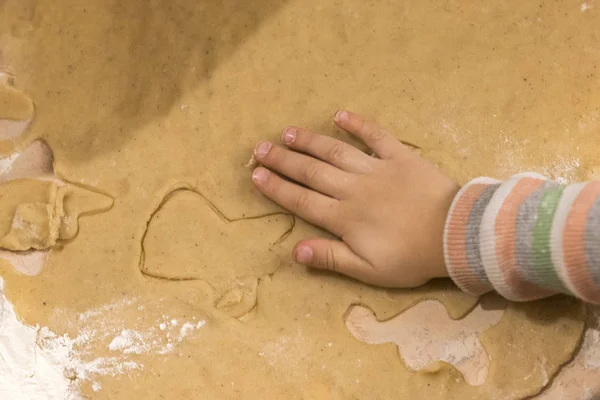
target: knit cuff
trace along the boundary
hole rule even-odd
[[[494,193],[500,185],[500,181],[489,178],[477,178],[466,185],[458,192],[451,206],[446,221],[444,235],[444,253],[446,266],[451,278],[461,290],[475,296],[479,296],[494,289],[488,279],[482,262],[480,250],[480,227],[484,212]]]

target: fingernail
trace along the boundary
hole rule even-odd
[[[263,183],[267,178],[270,172],[266,169],[261,167],[257,167],[253,172],[252,176],[252,180],[257,183]]]
[[[313,253],[311,248],[307,246],[300,246],[295,252],[294,257],[297,262],[304,264],[310,263],[312,259]]]
[[[282,142],[287,145],[291,144],[295,141],[296,137],[297,134],[295,129],[291,128],[287,128],[283,131],[282,136]]]
[[[338,122],[344,122],[348,120],[348,113],[345,111],[341,110],[337,112],[336,113],[334,116],[334,120]]]
[[[272,144],[268,142],[262,142],[257,145],[257,146],[255,150],[255,154],[258,158],[262,158],[266,156],[272,146]]]

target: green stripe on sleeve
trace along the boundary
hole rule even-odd
[[[552,255],[550,241],[551,231],[555,213],[564,190],[564,186],[555,186],[547,189],[540,200],[537,212],[537,220],[533,229],[532,236],[532,246],[533,268],[528,274],[535,279],[534,283],[540,286],[554,289],[561,292],[565,292],[565,289],[560,279],[552,262]]]

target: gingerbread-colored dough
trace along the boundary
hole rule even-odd
[[[0,186],[0,249],[17,251],[36,250],[47,250],[62,242],[73,239],[78,234],[78,218],[82,215],[110,210],[113,201],[110,197],[68,184],[60,185],[55,182],[34,180],[12,180]]]
[[[26,95],[9,84],[9,79],[4,79],[0,74],[0,119],[19,121],[23,121],[31,119],[34,113],[33,101]]]
[[[280,260],[272,246],[283,239],[293,226],[293,218],[287,215],[273,215],[260,218],[228,221],[209,203],[198,193],[185,189],[179,189],[170,193],[150,220],[143,242],[144,256],[140,267],[143,273],[158,278],[177,280],[205,280],[220,291],[227,288],[229,283],[245,275],[260,276],[275,272],[281,264]],[[213,250],[230,247],[231,252],[216,252]],[[219,268],[220,265],[228,268]]]
[[[94,399],[165,398],[273,398],[308,399],[388,398],[511,399],[537,394],[576,350],[583,328],[583,309],[577,301],[561,297],[535,303],[510,305],[502,320],[483,334],[480,342],[493,359],[484,385],[468,386],[456,369],[443,363],[432,373],[409,372],[402,363],[394,344],[370,345],[354,339],[343,322],[351,304],[367,305],[383,321],[427,298],[441,300],[454,318],[467,314],[477,302],[444,280],[413,290],[376,289],[339,276],[312,273],[282,257],[258,272],[245,271],[241,283],[229,282],[240,265],[228,265],[239,243],[252,243],[250,262],[266,257],[282,230],[281,223],[269,223],[267,216],[282,211],[252,189],[246,164],[256,142],[265,137],[274,140],[288,123],[344,138],[330,122],[332,112],[343,106],[375,119],[461,182],[482,174],[500,177],[531,169],[565,180],[581,179],[598,162],[600,110],[599,6],[583,9],[580,2],[540,3],[511,0],[507,2],[363,1],[274,0],[240,1],[57,0],[52,2],[7,0],[0,4],[0,68],[14,72],[16,86],[35,101],[35,119],[20,138],[0,141],[0,151],[5,155],[25,148],[35,138],[45,139],[53,150],[55,173],[66,181],[110,195],[116,200],[111,211],[80,219],[78,236],[60,250],[53,250],[39,277],[22,276],[4,263],[1,271],[9,298],[24,321],[74,336],[90,326],[79,314],[133,296],[136,305],[115,309],[97,325],[103,329],[155,329],[165,315],[178,320],[202,319],[206,323],[176,345],[172,352],[127,355],[145,368],[125,375],[96,377],[102,388],[95,393],[88,381],[81,383],[82,394]],[[150,241],[157,210],[176,182],[199,194],[230,223],[229,242],[210,240],[211,261],[216,278],[231,283],[229,293],[217,293],[206,281],[162,279],[142,273],[152,263],[144,238]],[[153,252],[168,249],[172,266],[163,258],[160,270],[163,274],[204,265],[177,264],[196,255],[175,208],[161,229],[171,235],[154,237]],[[277,245],[289,252],[295,239],[321,233],[298,220],[289,237]],[[92,339],[87,357],[110,356],[107,340]],[[248,229],[234,229],[251,218],[255,238],[248,239]]]

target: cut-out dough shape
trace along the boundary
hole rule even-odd
[[[78,219],[80,215],[91,214],[108,210],[112,207],[113,199],[107,196],[69,184],[60,185],[56,182],[52,182],[26,179],[9,181],[0,186],[0,248],[13,251],[44,250],[51,248],[63,241],[73,239],[78,233]]]
[[[463,319],[457,320],[450,319],[447,311],[443,304],[437,301],[424,301],[390,320],[379,323],[371,310],[360,306],[355,306],[350,309],[346,319],[346,325],[350,331],[358,340],[371,344],[393,343],[397,345],[401,357],[408,368],[417,371],[435,370],[437,362],[444,362],[454,365],[470,385],[480,385],[484,383],[489,369],[490,358],[479,340],[479,334],[499,322],[504,313],[505,303],[502,299],[495,298],[496,307],[486,309],[485,303],[481,303]],[[491,302],[488,297],[485,302]]]
[[[275,214],[229,221],[210,203],[200,194],[189,189],[179,189],[170,193],[150,220],[143,242],[143,256],[140,266],[142,273],[150,277],[173,280],[201,280],[210,284],[215,290],[217,299],[216,307],[234,317],[240,317],[252,309],[256,303],[256,290],[258,277],[275,272],[281,264],[281,259],[273,249],[273,245],[277,243],[291,231],[294,222],[293,217],[283,214]]]

